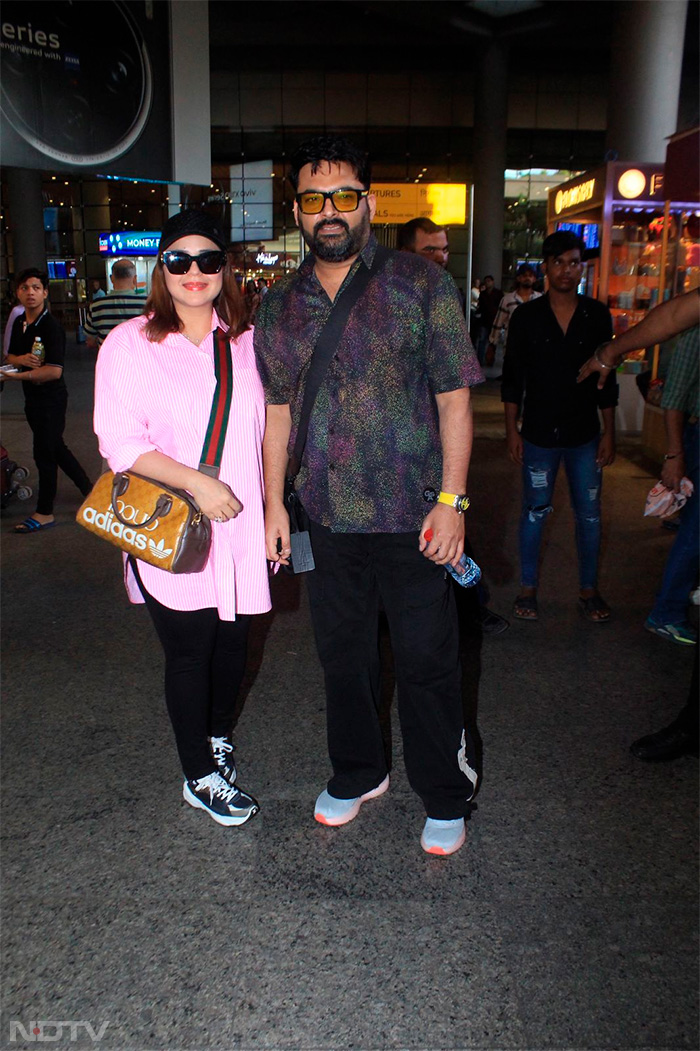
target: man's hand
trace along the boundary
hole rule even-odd
[[[22,355],[8,355],[7,362],[8,364],[12,364],[18,367],[23,366],[31,369],[35,369],[42,366],[42,361],[34,354],[30,352]]]
[[[523,462],[523,441],[520,434],[517,430],[511,433],[507,433],[506,441],[509,455],[512,461],[517,464],[522,466]]]
[[[465,535],[464,516],[445,504],[436,504],[422,522],[419,538],[419,549],[426,557],[440,566],[448,563],[457,564],[464,550],[464,539]],[[431,539],[426,539],[426,532]]]
[[[604,432],[601,436],[599,442],[596,459],[596,464],[601,468],[609,466],[614,462],[616,453],[616,446],[614,433]]]
[[[677,494],[680,490],[680,483],[685,474],[685,461],[683,452],[680,452],[672,458],[665,460],[663,466],[661,474],[661,480],[667,489],[671,490]]]
[[[581,383],[591,375],[598,372],[598,389],[602,389],[611,371],[613,371],[617,362],[617,355],[612,355],[611,350],[613,345],[612,341],[603,344],[597,348],[593,356],[586,361],[579,371],[577,378],[577,383]]]
[[[269,561],[289,566],[291,551],[289,515],[281,501],[266,505],[265,524],[266,556]]]

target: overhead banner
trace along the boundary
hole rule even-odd
[[[467,220],[467,184],[453,184],[378,183],[371,186],[371,192],[377,197],[377,207],[373,223],[378,224],[400,224],[415,218],[428,218],[440,225],[464,225]]]
[[[98,4],[73,3],[66,0],[3,1],[0,23],[1,92],[0,117],[4,165],[45,170],[71,169],[169,182],[172,173],[169,8],[164,0],[148,3],[105,0]]]

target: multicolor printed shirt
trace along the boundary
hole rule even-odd
[[[700,418],[700,385],[699,381],[700,363],[700,326],[695,326],[682,334],[673,353],[665,379],[661,403],[662,408],[681,411],[692,417]]]
[[[393,252],[354,307],[315,402],[296,490],[311,518],[337,532],[409,532],[417,529],[429,508],[422,495],[425,487],[441,487],[442,460],[435,395],[480,383],[483,377],[471,344],[454,282],[440,266],[411,253]],[[309,256],[295,273],[275,284],[263,301],[256,320],[255,348],[267,404],[291,404],[292,424],[289,450],[293,449],[301,411],[305,381],[315,346],[333,304],[315,275],[313,256]],[[370,267],[378,244],[373,234],[337,293],[342,296],[361,266]]]

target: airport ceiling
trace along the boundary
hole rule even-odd
[[[251,2],[211,1],[209,5],[211,66],[213,70],[233,69],[250,71],[316,69],[331,71],[389,72],[399,70],[437,73],[464,70],[465,63],[473,62],[490,38],[497,36],[509,42],[511,69],[554,72],[578,62],[583,70],[608,70],[613,0],[416,0],[255,0]]]

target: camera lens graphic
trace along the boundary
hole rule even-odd
[[[28,3],[5,0],[3,7],[2,47],[3,73],[0,106],[5,118],[25,141],[48,158],[78,167],[92,167],[118,159],[136,143],[148,121],[153,95],[153,75],[145,44],[127,9],[116,0],[105,0],[97,6],[57,1]]]

